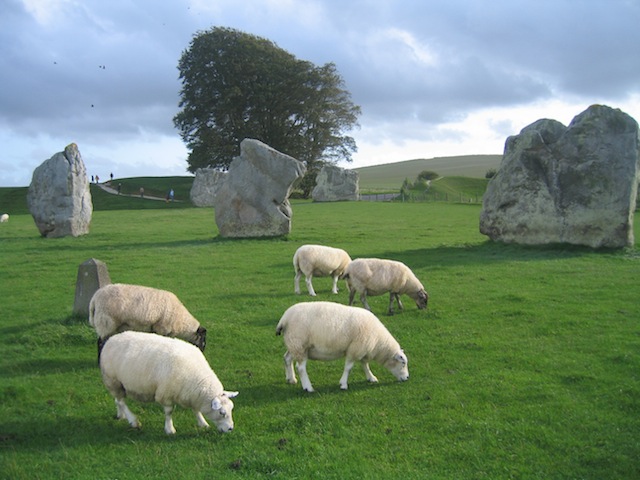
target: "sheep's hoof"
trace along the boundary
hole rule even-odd
[[[306,388],[305,387],[304,391],[309,393],[313,393],[316,391],[312,388],[308,389]]]

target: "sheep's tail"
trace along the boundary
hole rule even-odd
[[[294,254],[293,261],[294,273],[296,273],[297,274],[299,270],[299,264],[297,252]]]
[[[276,328],[276,332],[275,332],[277,336],[281,335],[285,328],[286,321],[284,317],[279,321],[279,322]]]
[[[89,325],[93,326],[95,327],[94,323],[95,309],[95,304],[92,297],[90,302],[89,311]]]

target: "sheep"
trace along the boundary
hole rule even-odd
[[[9,218],[9,214],[5,213],[1,215],[0,216],[0,223],[4,223],[8,222]]]
[[[369,383],[378,381],[369,368],[369,361],[374,360],[384,366],[401,382],[409,378],[408,359],[399,344],[375,315],[364,309],[331,302],[300,302],[288,308],[284,313],[276,327],[276,335],[284,334],[284,342],[287,350],[284,357],[286,381],[291,384],[297,383],[292,363],[295,359],[303,390],[310,392],[314,391],[306,370],[307,359],[327,361],[345,357],[345,367],[339,383],[342,390],[348,389],[348,376],[355,362],[360,362]]]
[[[367,310],[371,310],[367,300],[367,295],[377,296],[390,291],[390,299],[388,311],[389,316],[393,314],[393,300],[396,299],[399,309],[403,310],[403,306],[400,300],[400,294],[406,294],[415,301],[419,309],[426,309],[428,301],[428,295],[422,284],[408,267],[403,263],[398,261],[374,258],[361,258],[352,261],[346,269],[343,275],[349,289],[349,305],[353,305],[355,294],[359,292],[361,302]]]
[[[111,336],[105,343],[100,359],[100,366],[103,382],[106,388],[114,398],[116,406],[116,419],[125,418],[133,428],[141,428],[141,423],[125,403],[125,397],[130,397],[143,402],[155,401],[163,406],[165,414],[165,434],[172,435],[176,433],[172,419],[172,413],[175,405],[193,409],[198,427],[209,428],[204,416],[215,423],[220,432],[230,432],[234,426],[232,415],[234,405],[231,399],[238,395],[238,392],[225,391],[222,384],[200,350],[194,346],[180,339],[164,337],[153,333],[128,331]]]
[[[319,245],[303,245],[296,250],[293,259],[293,264],[295,273],[294,286],[294,290],[296,294],[300,294],[300,289],[299,282],[302,274],[305,274],[305,282],[310,296],[316,296],[312,283],[312,276],[322,277],[331,276],[333,280],[332,293],[337,295],[338,291],[337,284],[338,280],[351,260],[349,254],[344,250],[337,248]]]
[[[177,337],[192,343],[204,352],[206,344],[206,331],[172,292],[138,285],[120,284],[109,284],[98,289],[91,299],[89,307],[89,324],[95,329],[98,336],[98,357],[106,339],[113,334],[127,330],[132,330],[150,332],[172,337]]]

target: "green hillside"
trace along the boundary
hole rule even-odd
[[[502,155],[471,155],[465,156],[412,160],[355,169],[359,174],[359,184],[361,193],[378,192],[399,192],[405,180],[415,182],[419,173],[429,169],[444,177],[432,183],[432,192],[448,196],[452,199],[461,194],[471,197],[481,196],[486,186],[485,173],[490,169],[499,167]],[[190,192],[194,176],[174,176],[170,177],[141,177],[114,179],[111,186],[116,189],[120,182],[122,195],[118,196],[112,195],[92,184],[91,189],[94,210],[182,208],[191,207]],[[19,214],[28,213],[26,199],[27,187],[0,187],[0,213]],[[174,188],[176,202],[169,204],[148,198],[150,197],[165,198],[167,191]],[[145,190],[145,198],[140,198],[139,191],[142,186]]]
[[[484,178],[487,171],[491,169],[498,169],[503,155],[469,155],[467,156],[441,157],[426,159],[419,159],[353,169],[359,173],[359,184],[361,192],[371,191],[396,190],[400,188],[405,180],[414,181],[421,172],[427,170],[436,172],[440,175],[446,177],[454,176],[459,177]]]

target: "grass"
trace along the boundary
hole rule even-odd
[[[0,228],[3,315],[0,319],[0,477],[13,479],[84,478],[389,478],[544,478],[631,479],[640,477],[640,309],[637,276],[640,258],[636,250],[603,251],[557,246],[539,248],[494,244],[478,233],[479,206],[435,203],[294,202],[293,230],[286,238],[233,240],[218,238],[212,209],[174,208],[94,211],[90,235],[76,238],[41,239],[29,214],[16,214]],[[179,408],[175,417],[176,437],[164,435],[162,409],[156,404],[129,403],[144,425],[139,432],[112,418],[116,408],[101,383],[95,357],[95,335],[85,320],[71,317],[78,265],[92,257],[106,262],[113,281],[143,284],[173,290],[209,331],[206,356],[227,388],[237,391],[234,432],[198,431],[191,413]],[[386,317],[387,296],[370,298],[371,307],[407,351],[411,379],[400,384],[377,363],[371,366],[381,383],[368,385],[360,368],[353,369],[348,392],[339,391],[342,362],[310,362],[309,375],[318,393],[308,394],[284,381],[282,339],[274,335],[275,324],[288,305],[311,298],[293,294],[292,254],[300,244],[313,242],[343,247],[354,257],[373,256],[398,259],[410,265],[430,293],[429,310],[420,312],[406,296],[404,312]],[[343,284],[337,297],[330,294],[330,278],[314,279],[317,300],[348,301]]]

